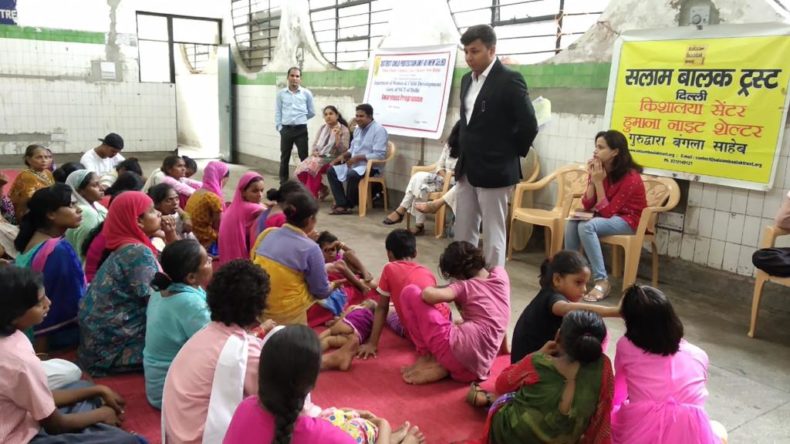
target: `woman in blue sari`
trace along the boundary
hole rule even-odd
[[[79,342],[79,331],[77,323],[78,305],[86,290],[84,274],[76,252],[63,236],[67,229],[79,227],[82,219],[81,210],[73,199],[71,186],[63,184],[55,185],[37,190],[28,202],[28,211],[20,220],[20,230],[15,242],[15,246],[19,252],[15,262],[17,266],[32,269],[43,273],[45,290],[52,303],[49,313],[43,322],[35,327],[35,350],[41,352],[51,347],[58,348],[75,345]]]

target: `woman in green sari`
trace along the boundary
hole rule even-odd
[[[606,335],[606,327],[599,315],[586,311],[573,311],[566,315],[554,341],[550,341],[539,351],[531,354],[502,372],[496,382],[496,393],[506,393],[492,405],[486,424],[485,442],[492,444],[521,443],[550,443],[554,444],[585,443],[611,443],[611,437],[609,420],[613,391],[613,374],[610,360],[602,352],[602,344]]]
[[[81,253],[83,249],[83,244],[91,232],[106,218],[107,210],[98,202],[103,198],[104,193],[100,186],[99,177],[96,173],[84,169],[80,169],[70,173],[66,180],[66,184],[71,186],[77,205],[82,210],[82,220],[78,228],[71,228],[66,231],[65,238],[80,256],[80,260],[84,262],[84,257]]]

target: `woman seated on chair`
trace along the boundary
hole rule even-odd
[[[335,106],[327,105],[323,110],[325,124],[321,126],[313,146],[312,154],[298,165],[294,175],[316,198],[323,200],[329,193],[328,187],[322,183],[323,176],[330,167],[329,162],[349,149],[350,134],[347,123]]]
[[[457,122],[452,129],[440,156],[435,165],[434,171],[430,172],[421,171],[412,175],[406,189],[405,195],[399,206],[383,220],[383,224],[390,225],[400,223],[407,213],[415,215],[417,222],[412,234],[419,235],[424,233],[425,212],[431,212],[420,210],[415,206],[420,201],[425,201],[431,193],[442,191],[447,173],[454,170],[459,152],[459,123]],[[454,199],[448,203],[454,208]],[[454,185],[454,178],[450,177],[451,185]],[[445,198],[444,202],[448,202]]]
[[[585,210],[593,212],[594,216],[588,220],[568,220],[565,227],[565,248],[569,250],[578,250],[583,245],[585,254],[591,266],[595,286],[584,296],[584,300],[590,302],[600,301],[608,296],[610,288],[599,238],[614,235],[632,235],[638,227],[642,211],[647,206],[645,188],[640,174],[643,168],[635,163],[629,151],[626,137],[617,130],[601,131],[595,137],[595,148],[593,156],[587,163],[589,177],[588,184],[581,201]]]

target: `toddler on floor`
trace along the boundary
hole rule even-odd
[[[344,371],[349,370],[351,362],[357,351],[360,344],[365,342],[369,339],[373,323],[374,315],[377,305],[376,300],[368,299],[357,305],[351,306],[338,318],[332,321],[328,329],[322,332],[319,336],[323,352],[331,348],[340,348],[337,351],[323,356],[321,370],[336,369]]]

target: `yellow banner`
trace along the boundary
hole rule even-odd
[[[770,185],[784,125],[783,120],[790,66],[790,36],[763,36],[757,37],[709,38],[689,40],[622,41],[611,109],[611,128],[624,132],[637,162],[650,169],[684,173],[694,176],[699,180],[717,182],[733,180],[751,188],[766,188]]]

